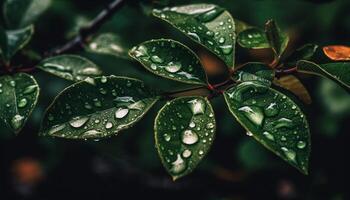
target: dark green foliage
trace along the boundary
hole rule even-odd
[[[155,39],[146,41],[129,49],[131,42],[122,40],[120,36],[110,32],[93,35],[101,25],[121,5],[113,4],[90,24],[79,31],[75,37],[63,46],[40,55],[34,50],[23,49],[29,42],[34,31],[33,21],[50,5],[51,0],[6,0],[4,4],[4,17],[6,24],[0,27],[0,51],[1,55],[0,70],[0,118],[16,134],[22,129],[35,106],[39,95],[39,87],[34,78],[24,72],[36,72],[36,68],[44,72],[73,82],[55,98],[44,116],[40,132],[41,135],[71,139],[98,140],[116,135],[121,131],[131,127],[143,117],[155,103],[167,101],[156,117],[154,124],[155,143],[161,160],[165,168],[174,180],[189,174],[193,171],[208,152],[213,143],[216,127],[214,112],[209,100],[215,97],[224,97],[229,110],[239,123],[246,129],[247,133],[268,149],[305,174],[308,174],[309,156],[311,149],[310,132],[306,114],[302,112],[302,107],[288,91],[278,92],[275,86],[280,84],[279,79],[295,73],[304,73],[320,75],[333,80],[348,91],[350,86],[350,62],[338,62],[319,64],[310,61],[317,49],[317,45],[307,44],[289,53],[286,50],[289,40],[288,34],[280,29],[272,19],[267,22],[264,29],[252,26],[233,18],[230,13],[223,8],[212,4],[194,4],[153,10],[152,15],[168,23],[201,46],[215,56],[225,68],[222,75],[223,79],[212,83],[209,71],[217,68],[213,63],[207,64],[204,56],[198,56],[196,51],[177,41],[170,39]],[[112,55],[129,63],[132,58],[153,74],[173,81],[183,87],[178,82],[193,86],[177,91],[161,91],[145,85],[143,81],[126,77],[104,76],[100,67],[84,57],[65,53],[83,49],[94,54]],[[255,62],[248,62],[235,66],[236,41],[241,47],[249,49],[269,49],[273,52],[274,58],[271,63]],[[23,65],[18,63],[22,60],[13,60],[18,57],[24,60]],[[299,88],[305,88],[299,80]],[[115,66],[122,71],[124,66]]]

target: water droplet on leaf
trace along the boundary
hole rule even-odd
[[[253,123],[258,126],[261,126],[263,122],[264,118],[264,115],[262,111],[259,107],[253,106],[245,106],[238,109],[239,111],[243,112],[244,115]]]
[[[121,119],[125,117],[129,112],[129,109],[125,108],[118,108],[116,112],[115,111],[115,116],[117,119]]]
[[[197,134],[198,133],[193,132],[195,131],[189,130],[185,130],[182,134],[182,142],[185,144],[191,145],[197,143],[199,138]]]
[[[89,117],[76,117],[74,118],[70,121],[69,122],[70,125],[75,128],[79,128],[83,126],[89,119]]]

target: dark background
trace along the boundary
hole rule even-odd
[[[350,96],[341,88],[332,82],[315,77],[301,76],[313,99],[313,103],[304,107],[310,123],[312,138],[312,150],[309,176],[305,176],[246,135],[244,130],[234,119],[227,110],[222,97],[212,99],[218,126],[216,140],[209,153],[193,173],[177,181],[173,182],[162,166],[154,146],[153,131],[153,121],[157,112],[164,102],[159,103],[136,126],[109,139],[98,141],[73,141],[61,139],[40,137],[37,135],[44,110],[58,92],[71,83],[41,72],[35,74],[42,89],[38,106],[33,113],[26,126],[18,136],[15,136],[0,123],[0,200],[15,199],[130,199],[142,198],[163,199],[207,199],[211,200],[246,199],[288,199],[345,200],[345,137],[349,132]],[[201,58],[206,59],[206,54],[177,31],[149,14],[150,8],[202,2],[214,3],[228,9],[234,17],[256,26],[263,26],[267,19],[275,19],[283,30],[287,31],[291,37],[291,49],[306,43],[314,43],[321,46],[333,44],[350,45],[350,1],[346,0],[331,1],[293,0],[228,0],[196,1],[174,0],[142,1],[130,0],[99,32],[112,32],[120,36],[128,48],[151,38],[171,38],[179,40],[195,48],[201,54]],[[93,18],[111,0],[53,0],[52,7],[36,22],[36,33],[28,48],[41,52],[63,43],[73,36],[78,27]],[[90,54],[79,50],[77,53],[89,58],[101,67],[107,74],[122,75],[139,78],[160,89],[170,90],[185,86],[162,79],[150,74],[135,62],[110,56]],[[237,62],[258,61],[267,54],[263,51],[251,52],[238,47]],[[319,51],[314,60],[328,62]]]

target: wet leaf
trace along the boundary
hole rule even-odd
[[[307,104],[311,104],[312,102],[310,95],[308,91],[305,87],[300,81],[299,79],[292,75],[286,75],[288,76],[279,77],[281,78],[275,80],[275,84],[286,89],[290,91],[294,94],[301,100],[305,103]]]
[[[305,116],[297,105],[287,96],[273,89],[258,83],[250,82],[244,82],[231,88],[224,93],[224,96],[229,109],[233,115],[247,131],[249,136],[253,136],[258,141],[267,148],[298,169],[304,174],[308,174],[308,162],[310,150],[310,136],[308,123]]]
[[[96,139],[113,136],[121,131],[130,127],[142,118],[158,99],[156,95],[139,80],[123,77],[110,76],[108,77],[103,76],[96,78],[88,78],[84,81],[78,82],[67,88],[58,95],[45,114],[40,133],[46,135],[71,139]]]
[[[131,57],[132,57],[141,63],[146,69],[155,74],[163,77],[181,82],[192,84],[206,85],[207,79],[205,72],[200,62],[198,57],[187,47],[180,43],[176,41],[167,39],[160,39],[154,40],[147,41],[131,49],[129,53]]]
[[[31,24],[50,6],[51,2],[51,0],[5,0],[3,7],[4,15],[5,20],[10,27],[13,28],[19,28],[27,26]]]
[[[271,47],[274,52],[275,56],[279,59],[284,52],[288,44],[289,40],[289,39],[288,35],[281,31],[279,27],[277,25],[273,20],[269,20],[266,24],[265,26],[265,30],[267,39],[268,40]]]
[[[266,64],[262,63],[255,62],[251,62],[244,65],[238,70],[234,76],[234,77],[237,81],[244,82],[249,81],[258,82],[265,85],[270,86],[274,78],[274,71],[269,68]]]
[[[216,126],[213,110],[208,99],[201,97],[181,97],[168,102],[159,112],[156,118],[154,127],[155,131],[156,146],[158,150],[159,155],[164,166],[168,172],[173,178],[175,180],[192,172],[207,153],[212,144],[214,137]]]
[[[16,30],[12,30],[6,31],[6,46],[2,51],[4,56],[6,60],[10,60],[11,57],[15,55],[16,52],[24,47],[30,40],[34,32],[34,28],[32,25],[21,29]]]
[[[323,47],[323,52],[324,52],[326,56],[332,60],[339,61],[350,61],[350,48],[349,46],[339,45],[330,45],[332,46],[327,46]]]
[[[110,55],[115,56],[121,58],[129,58],[128,55],[127,49],[123,43],[122,45],[121,39],[117,35],[110,33],[105,33],[98,35],[88,42],[90,43],[84,48],[88,51],[94,53]]]
[[[302,60],[297,63],[297,65],[298,71],[304,73],[319,75],[330,79],[334,81],[340,85],[346,90],[350,93],[350,62],[343,62],[331,63],[319,65],[315,63],[308,61]]]
[[[17,133],[22,129],[31,113],[36,105],[39,94],[39,88],[37,83],[33,77],[27,74],[23,73],[16,73],[18,74],[10,75],[0,76],[0,119],[4,121],[13,132]]]
[[[312,44],[307,44],[299,48],[290,55],[286,60],[286,62],[294,62],[294,63],[300,60],[308,60],[312,58],[318,48],[318,45]]]
[[[270,45],[265,33],[264,30],[255,27],[251,27],[239,33],[237,37],[237,41],[239,45],[245,48],[254,49],[270,48]]]
[[[232,16],[224,9],[218,6],[211,4],[193,4],[182,6],[169,8],[165,8],[161,10],[154,10],[153,15],[167,22],[198,43],[202,45],[215,54],[225,62],[229,68],[234,66],[235,40],[235,25]]]
[[[83,80],[88,77],[92,77],[101,76],[102,72],[99,67],[87,59],[79,56],[73,55],[61,55],[59,56],[51,57],[44,60],[39,63],[37,67],[44,71],[55,75],[62,78],[73,81],[79,81]]]

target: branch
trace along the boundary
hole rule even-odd
[[[91,21],[89,25],[80,29],[78,35],[76,36],[65,44],[61,46],[57,47],[50,51],[46,53],[45,52],[45,56],[52,56],[62,54],[71,51],[75,49],[81,48],[83,43],[85,42],[87,38],[99,30],[103,24],[111,18],[115,13],[117,11],[123,6],[126,1],[127,0],[115,0],[111,3],[103,10]]]
[[[297,67],[292,67],[294,68],[284,69],[278,69],[275,71],[276,77],[280,77],[284,75],[286,75],[293,74],[297,72]]]

